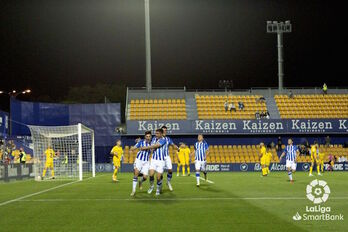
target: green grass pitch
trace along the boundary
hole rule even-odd
[[[294,175],[295,183],[290,185],[286,172],[272,172],[269,177],[262,178],[259,173],[248,173],[236,172],[232,173],[209,173],[209,179],[215,183],[201,182],[201,188],[195,187],[195,177],[173,177],[172,184],[175,190],[171,193],[164,184],[163,194],[157,198],[153,195],[147,195],[148,182],[144,185],[144,189],[133,198],[129,196],[131,191],[132,173],[119,173],[120,182],[114,184],[111,180],[111,173],[102,173],[93,178],[79,182],[49,181],[36,182],[32,180],[12,183],[0,183],[0,231],[173,231],[297,231],[348,231],[348,173],[340,172],[326,173],[321,177],[308,177],[308,173],[299,172]],[[331,207],[331,214],[344,214],[344,221],[296,221],[292,218],[297,212],[305,214],[305,207],[315,205],[306,198],[306,186],[315,178],[326,180],[331,190],[329,200],[321,205]]]

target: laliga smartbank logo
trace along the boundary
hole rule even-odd
[[[323,203],[327,201],[331,192],[329,187],[325,181],[316,179],[311,182],[311,183],[307,185],[306,192],[307,194],[307,198],[315,204],[318,204]]]
[[[325,206],[319,205],[328,201],[331,191],[326,181],[320,180],[315,179],[307,185],[306,190],[306,195],[307,199],[311,201],[315,205],[305,206],[305,213],[302,214],[298,212],[293,216],[293,220],[298,221],[321,221],[319,220],[328,221],[340,221],[344,220],[343,214],[333,214],[330,206]]]

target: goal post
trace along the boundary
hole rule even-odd
[[[42,178],[71,179],[76,179],[81,180],[87,177],[95,177],[95,156],[94,131],[80,123],[79,124],[66,126],[28,126],[30,130],[33,144],[34,157],[34,171],[36,179],[38,180]]]

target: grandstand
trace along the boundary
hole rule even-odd
[[[348,118],[348,89],[331,89],[327,95],[323,95],[318,89],[287,89],[282,92],[286,93],[291,90],[294,94],[294,98],[290,98],[285,94],[279,94],[278,89],[256,89],[232,91],[215,90],[203,91],[189,91],[185,89],[154,89],[150,93],[143,89],[135,88],[127,88],[126,116],[127,120],[174,120],[217,119],[255,119],[255,112],[259,113],[269,111],[271,119],[286,119],[295,118],[299,119],[332,118]],[[226,111],[223,104],[226,102],[233,103],[236,107],[236,111]],[[238,102],[243,102],[244,106],[244,110],[238,110]],[[259,101],[260,97],[265,100]]]
[[[226,96],[220,95],[203,95],[195,94],[195,98],[197,105],[197,111],[199,119],[255,119],[255,112],[263,112],[267,111],[266,103],[258,100],[263,96],[259,95],[224,95]],[[236,112],[230,112],[225,110],[223,106],[226,101],[229,103],[233,103],[237,108]],[[238,103],[243,101],[245,108],[244,110],[238,110]]]
[[[348,94],[330,94],[326,95],[318,94],[300,94],[293,97],[294,98],[290,98],[286,95],[275,95],[274,97],[278,107],[281,118],[348,118]]]
[[[129,107],[129,120],[152,119],[175,119],[182,120],[186,119],[186,108],[185,99],[131,99]]]
[[[207,162],[213,164],[220,164],[259,163],[259,143],[263,138],[249,142],[238,143],[240,137],[228,138],[228,136],[239,134],[264,136],[269,135],[281,134],[286,138],[288,133],[294,134],[299,142],[303,136],[303,132],[317,134],[318,137],[311,137],[312,142],[317,138],[323,139],[323,134],[329,131],[331,125],[338,122],[333,120],[348,119],[348,89],[332,89],[325,95],[318,89],[285,89],[281,95],[277,89],[256,89],[232,91],[214,90],[202,91],[182,89],[153,89],[150,93],[143,89],[128,88],[127,93],[127,101],[126,112],[128,136],[141,135],[146,128],[152,130],[166,123],[173,128],[171,136],[179,138],[175,135],[185,135],[192,152],[196,133],[203,133],[208,136],[219,135],[225,135],[225,143],[215,140],[210,143],[210,154],[207,158]],[[265,130],[258,128],[254,130],[249,130],[249,125],[242,121],[260,122],[255,117],[256,112],[266,112],[270,112],[271,120],[261,119],[262,123],[273,122],[281,124],[281,130]],[[342,147],[345,137],[337,137],[331,147],[321,146],[319,151],[326,155],[326,162],[328,155],[348,158],[348,148]],[[304,129],[297,124],[293,125],[293,119],[304,120],[306,124],[308,119],[317,123],[329,123],[327,129],[320,130],[307,127]],[[125,152],[124,163],[131,164],[135,161],[136,150],[129,155],[129,146],[125,146]],[[273,155],[272,163],[279,163],[279,154],[274,147],[271,151]],[[310,163],[310,156],[300,155],[297,161],[301,163]],[[225,102],[232,103],[236,106],[236,111],[225,110]],[[170,147],[170,155],[174,163],[177,163],[176,152]],[[218,129],[217,122],[231,127],[230,130]],[[340,130],[336,128],[330,132],[347,134],[347,129]],[[197,130],[197,124],[202,121],[208,124],[209,130],[199,124]],[[244,102],[244,111],[238,108],[238,102]],[[290,90],[294,93],[292,99],[287,94]],[[233,128],[234,123],[239,123],[241,128]],[[144,120],[150,124],[149,128],[143,124]],[[131,145],[131,141],[126,145]]]

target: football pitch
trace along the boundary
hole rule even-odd
[[[308,177],[308,173],[300,172],[294,174],[295,183],[289,183],[286,172],[273,172],[267,177],[261,177],[259,173],[250,173],[236,172],[232,173],[208,173],[211,184],[202,180],[199,188],[195,186],[195,176],[178,177],[174,176],[172,182],[175,191],[170,192],[164,183],[163,194],[157,197],[147,194],[148,182],[144,186],[143,190],[137,192],[136,197],[130,197],[132,178],[132,173],[119,173],[119,182],[114,184],[111,180],[111,173],[100,173],[96,177],[75,182],[59,181],[46,181],[36,182],[32,180],[27,181],[7,183],[0,183],[0,231],[174,231],[310,231],[347,231],[348,225],[348,173],[340,172],[326,173],[322,176]],[[329,186],[331,191],[328,200],[320,207],[330,207],[330,214],[340,214],[344,216],[344,221],[306,220],[294,220],[293,218],[297,213],[319,215],[319,212],[306,213],[306,206],[313,210],[315,204],[306,198],[306,187],[314,179],[325,180]]]

